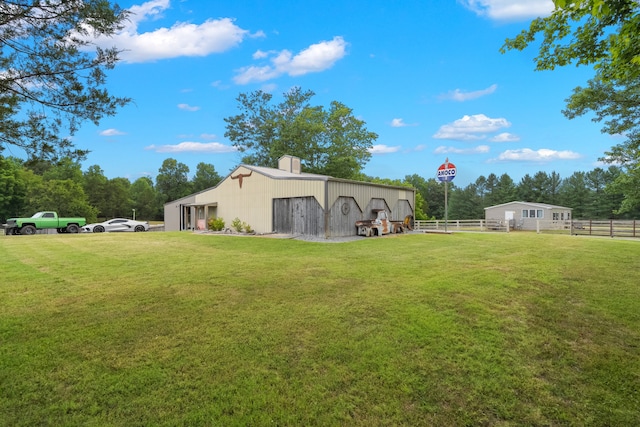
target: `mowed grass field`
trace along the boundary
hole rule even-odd
[[[493,234],[417,234],[365,239],[347,243],[323,243],[267,238],[155,232],[123,234],[0,236],[0,426],[289,426],[394,426],[559,425],[640,426],[640,241],[527,233]]]

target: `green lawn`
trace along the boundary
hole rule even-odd
[[[0,236],[0,426],[195,426],[332,425],[365,426],[557,425],[640,426],[640,241],[526,233],[421,234],[374,238],[346,243],[319,243],[265,238],[154,232],[123,234]]]

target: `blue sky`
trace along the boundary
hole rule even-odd
[[[225,137],[225,118],[237,114],[236,96],[259,89],[273,93],[276,99],[295,85],[316,93],[311,103],[327,107],[334,100],[344,103],[379,136],[364,172],[372,176],[397,179],[414,173],[431,179],[446,158],[457,166],[456,186],[466,186],[481,175],[508,173],[517,183],[525,174],[556,171],[564,179],[576,171],[588,171],[601,165],[597,159],[619,141],[600,132],[600,125],[586,117],[569,121],[560,113],[573,87],[585,84],[593,70],[569,66],[550,72],[534,72],[535,46],[524,52],[498,52],[505,39],[517,35],[534,17],[549,14],[553,6],[551,0],[375,0],[363,1],[157,0],[137,2],[127,0],[119,3],[133,13],[126,29],[113,38],[95,41],[101,46],[123,48],[122,61],[109,75],[108,88],[114,95],[131,97],[134,101],[97,127],[87,123],[74,137],[75,146],[92,150],[82,169],[98,164],[109,178],[126,177],[132,181],[144,175],[154,178],[166,157],[186,164],[194,175],[198,162],[211,163],[223,177],[240,162],[241,156]]]

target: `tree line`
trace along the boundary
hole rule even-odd
[[[30,162],[11,157],[0,157],[0,221],[5,222],[8,217],[29,216],[38,211],[55,210],[62,215],[86,217],[89,222],[116,217],[134,217],[145,220],[163,220],[163,205],[167,202],[216,186],[223,178],[212,164],[200,162],[191,178],[188,166],[172,158],[164,160],[154,180],[149,177],[141,177],[132,182],[127,178],[107,178],[99,165],[93,165],[83,171],[80,163],[69,158],[63,158],[57,162]],[[618,214],[624,195],[611,190],[610,184],[620,177],[621,170],[611,165],[608,169],[597,168],[588,172],[576,172],[563,180],[556,172],[538,172],[532,176],[526,175],[517,183],[507,174],[482,176],[464,187],[449,183],[448,196],[448,219],[484,219],[484,208],[517,200],[572,207],[574,219],[640,218],[640,208]],[[416,187],[415,219],[445,219],[445,185],[434,178],[426,179],[418,174],[408,175],[402,180],[366,176],[361,173],[357,178],[362,181],[393,185]]]
[[[52,210],[66,216],[83,216],[91,223],[101,219],[117,217],[134,217],[146,220],[163,220],[163,205],[167,202],[217,185],[222,178],[216,171],[213,165],[202,162],[198,164],[194,175],[190,179],[188,166],[170,158],[165,160],[159,169],[155,181],[148,177],[141,177],[132,182],[127,178],[120,177],[108,179],[99,165],[93,165],[83,172],[79,162],[66,157],[54,163],[46,162],[30,162],[12,157],[4,158],[0,155],[0,221],[4,222],[11,217],[30,216],[37,211]]]

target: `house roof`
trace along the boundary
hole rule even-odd
[[[325,181],[331,178],[330,176],[316,174],[306,173],[302,172],[298,174],[280,169],[242,164],[238,167],[243,167],[261,174],[274,179],[293,179],[314,180],[318,180]],[[235,172],[237,168],[231,173]]]
[[[336,178],[331,176],[301,172],[302,173],[295,173],[280,169],[242,164],[235,168],[230,175],[233,175],[238,168],[241,167],[257,172],[273,179],[282,179],[309,180],[326,181],[351,183],[376,187],[393,188],[404,190],[416,190],[412,187],[408,187],[376,183],[371,182],[340,178]]]
[[[240,167],[259,173],[272,179],[289,180],[303,180],[322,181],[347,182],[377,187],[393,188],[411,191],[415,191],[414,187],[407,187],[390,185],[353,180],[339,178],[335,178],[330,176],[303,172],[299,173],[295,173],[280,169],[260,166],[256,166],[244,164],[241,164],[236,167],[215,186],[200,191],[166,203],[167,204],[194,199],[196,195],[212,190],[221,184],[221,183],[234,175]]]
[[[487,207],[483,208],[486,210],[489,209],[502,207],[515,204],[524,205],[537,208],[548,209],[546,210],[555,209],[563,209],[572,210],[572,208],[561,206],[548,204],[519,201],[513,201],[511,202],[505,203]]]

